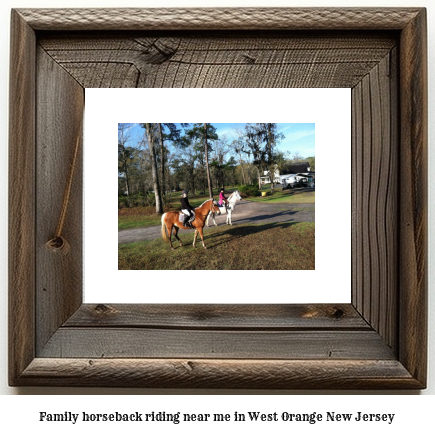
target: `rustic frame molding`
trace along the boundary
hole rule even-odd
[[[74,386],[307,389],[417,389],[426,387],[427,353],[427,83],[426,10],[422,8],[366,9],[339,8],[265,9],[27,9],[12,10],[10,86],[9,317],[9,379],[11,386]],[[324,47],[336,49],[339,60],[349,71],[356,61],[337,51],[344,35],[351,35],[349,48],[362,39],[387,48],[387,55],[357,67],[352,84],[353,126],[352,304],[344,305],[82,305],[82,246],[80,166],[71,194],[71,209],[65,223],[65,236],[71,244],[68,256],[48,251],[43,245],[53,234],[78,130],[81,126],[84,104],[84,81],[97,79],[118,86],[120,78],[95,72],[91,53],[85,65],[68,61],[64,41],[79,41],[82,48],[109,35],[122,41],[134,32],[179,38],[213,34],[225,39],[240,31],[267,38],[278,34],[280,40],[326,32]],[[159,47],[153,42],[156,53],[146,49],[145,61],[133,57],[133,50],[125,54],[135,68],[149,68],[137,76],[137,86],[148,87],[147,80],[158,66],[174,54],[166,43]],[[311,86],[326,84],[319,65],[309,59]],[[339,73],[331,72],[329,85],[349,84]],[[214,82],[215,87],[237,85],[229,75]],[[246,65],[256,61],[245,55]],[[153,77],[165,78],[158,70]],[[207,88],[207,81],[196,84]],[[109,62],[95,57],[97,63]]]

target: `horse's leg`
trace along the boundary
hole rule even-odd
[[[214,225],[218,226],[217,225],[217,224],[215,220],[215,215],[217,215],[213,212],[210,212],[208,216],[207,217],[206,223],[208,228],[209,226],[209,221],[210,217],[212,217]]]
[[[180,246],[183,246],[181,239],[178,237],[178,233],[179,229],[177,226],[174,226],[174,234],[176,238],[179,242]]]
[[[204,249],[207,249],[206,245],[205,247],[203,232],[203,228],[200,227],[196,230],[200,232],[199,233],[201,237],[202,242]]]
[[[193,243],[193,247],[196,247],[196,242],[198,231],[199,230],[195,228],[194,238]]]
[[[228,212],[227,223],[230,225],[232,225],[232,219],[231,221],[232,212],[230,209]]]
[[[168,227],[169,236],[169,240],[170,246],[172,250],[175,250],[172,244],[172,230],[174,226],[172,224],[169,229]]]

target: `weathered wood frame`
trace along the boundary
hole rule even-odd
[[[30,9],[12,10],[10,97],[10,112],[9,337],[9,380],[11,385],[149,387],[179,387],[296,389],[426,388],[427,346],[427,128],[426,9],[315,9],[297,9],[92,10]],[[133,31],[202,36],[202,32],[259,32],[266,37],[270,32],[323,31],[339,35],[346,31],[368,35],[379,32],[398,41],[384,62],[379,62],[352,87],[353,135],[352,304],[344,305],[82,305],[82,198],[81,165],[74,182],[64,234],[72,246],[69,255],[49,252],[43,245],[54,233],[77,132],[81,127],[85,93],[77,78],[46,49],[40,39],[61,37],[67,31],[72,39],[86,32],[115,32],[119,36]]]

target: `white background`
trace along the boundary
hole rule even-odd
[[[307,303],[349,303],[351,298],[351,101],[350,89],[87,89],[85,116],[85,237],[85,303]],[[117,137],[118,122],[204,122],[208,120],[212,123],[233,122],[274,122],[315,123],[316,163],[316,270],[244,271],[197,271],[170,271],[118,270],[117,207]],[[335,167],[340,160],[340,174],[350,182],[340,187],[340,204],[331,193],[331,174],[329,168]],[[197,282],[201,280],[221,282],[226,281],[225,285],[219,284],[216,290],[198,290],[196,286],[180,288],[179,282]],[[201,100],[214,101],[205,109],[196,103]],[[98,200],[95,200],[95,186],[101,185],[101,179],[105,180],[103,189],[98,189]],[[99,160],[99,171],[87,163]],[[105,204],[105,218],[101,219],[101,204]],[[202,249],[202,243],[198,240],[197,249]],[[148,100],[154,104],[142,104]],[[193,249],[190,244],[184,249]],[[237,207],[233,217],[237,216]],[[207,240],[207,228],[204,233]]]
[[[291,391],[276,392],[246,391],[223,391],[234,396],[215,396],[204,398],[200,396],[174,397],[142,396],[161,394],[208,394],[223,393],[210,390],[199,391],[187,390],[125,390],[73,388],[8,388],[7,383],[7,176],[8,96],[9,15],[11,7],[105,7],[186,6],[297,6],[301,7],[316,6],[331,6],[350,7],[349,0],[334,1],[328,0],[307,1],[257,0],[226,0],[220,1],[182,0],[164,0],[160,2],[141,0],[128,0],[120,1],[72,0],[61,3],[55,0],[33,1],[3,0],[0,5],[1,65],[0,93],[1,97],[0,118],[1,125],[0,134],[0,282],[1,289],[0,296],[1,309],[0,314],[0,393],[7,395],[45,395],[41,396],[0,396],[0,424],[3,429],[9,422],[14,424],[9,430],[29,429],[35,432],[59,432],[59,425],[36,425],[37,411],[62,411],[79,409],[112,411],[128,408],[133,411],[139,406],[143,411],[178,405],[181,410],[212,408],[216,411],[236,410],[240,405],[269,410],[275,409],[279,410],[297,408],[306,411],[346,411],[350,408],[354,411],[375,410],[388,412],[392,409],[400,414],[399,423],[383,428],[371,425],[352,426],[353,430],[366,433],[369,429],[397,433],[400,429],[424,432],[432,423],[435,385],[434,370],[435,351],[433,314],[435,307],[433,291],[434,268],[431,262],[435,241],[433,231],[429,228],[430,245],[429,258],[429,305],[430,309],[429,324],[429,388],[424,391],[387,392],[403,396],[368,396],[364,395],[384,395],[386,391],[354,391],[343,393],[356,395],[346,398],[341,391],[319,391],[314,393],[332,395],[328,397],[317,396],[290,396],[295,393],[301,395],[305,392]],[[402,0],[386,1],[360,0],[351,6],[388,6],[392,7],[423,6],[428,7],[429,41],[429,123],[429,140],[435,128],[435,117],[433,106],[435,83],[431,77],[434,66],[434,36],[435,8],[433,1],[420,1]],[[295,429],[300,432],[325,429],[325,425],[283,426],[280,431],[287,432]],[[93,398],[90,394],[107,394],[111,393],[132,395],[118,399],[110,397]],[[124,427],[114,424],[104,426],[105,432],[119,432]],[[430,183],[434,181],[432,148],[430,149],[429,164]],[[431,203],[435,203],[434,191],[430,188],[430,220],[433,214]],[[274,428],[269,425],[258,425],[252,428],[259,431]],[[86,396],[56,398],[56,394],[72,395],[81,393]],[[253,397],[236,396],[240,393],[262,395]],[[221,432],[224,427],[218,426],[209,429]],[[74,428],[62,425],[62,429],[68,432]],[[413,397],[417,394],[433,395],[429,397]],[[144,432],[145,427],[141,425],[136,431]],[[348,431],[347,424],[340,429]],[[93,424],[88,430],[96,431]],[[341,431],[334,426],[334,432]]]

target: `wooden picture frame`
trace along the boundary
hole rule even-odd
[[[21,9],[12,11],[10,86],[9,379],[11,386],[76,386],[292,389],[417,389],[426,387],[427,349],[427,85],[426,9],[420,8],[346,9],[342,8],[266,9]],[[82,305],[82,164],[80,148],[85,87],[347,87],[352,88],[352,303],[344,305],[172,305]],[[46,248],[47,241],[55,235],[68,184],[70,188],[62,235],[69,245],[69,251]],[[74,178],[70,178],[72,162],[76,160]]]

